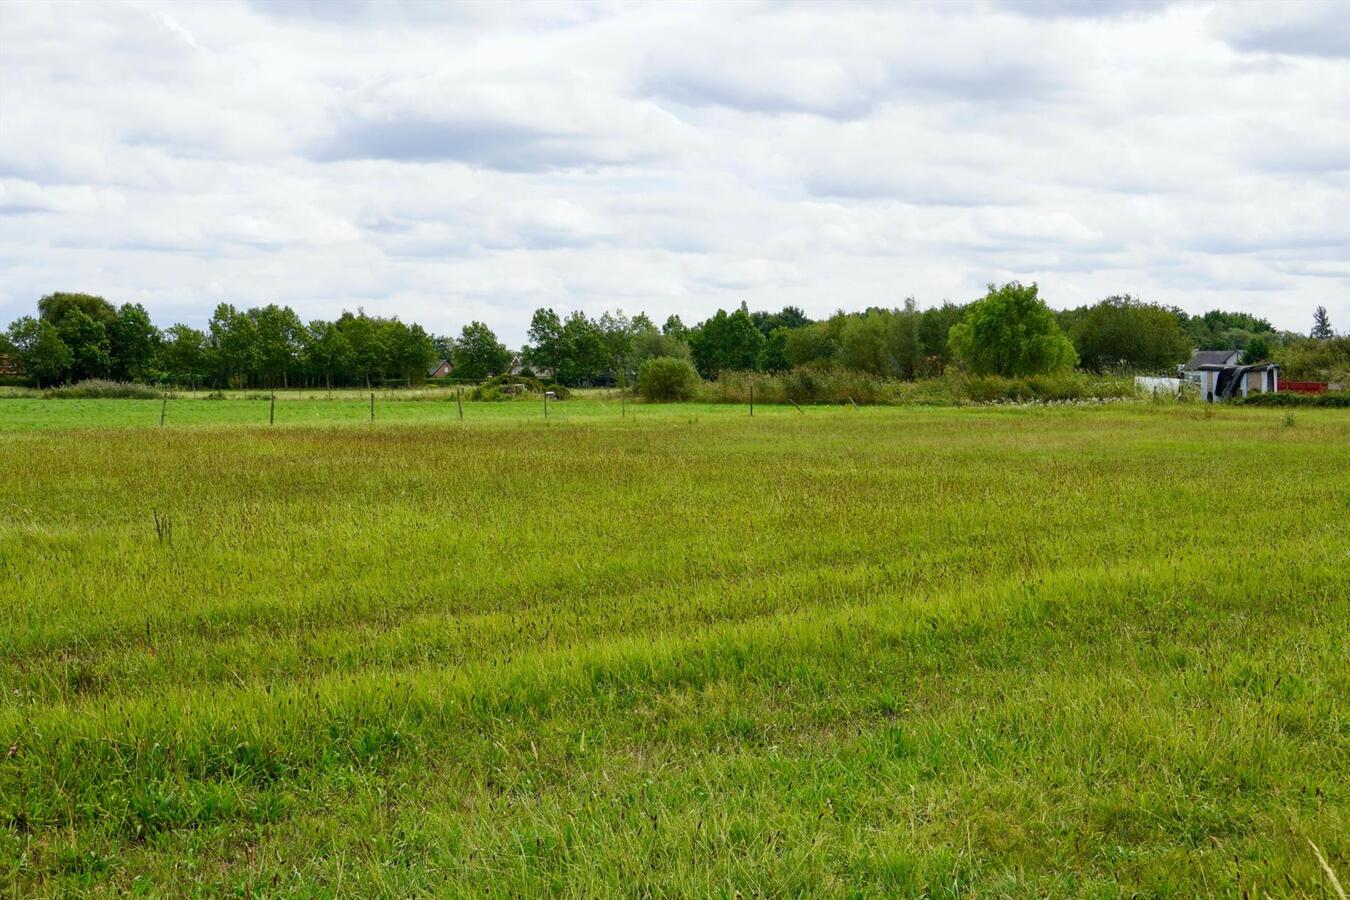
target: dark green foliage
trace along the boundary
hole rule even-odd
[[[111,349],[106,327],[102,321],[96,320],[77,307],[70,307],[56,324],[62,341],[70,350],[72,357],[70,368],[72,378],[78,380],[103,377],[108,374],[111,366]]]
[[[643,362],[638,372],[637,392],[645,401],[660,402],[690,400],[694,395],[700,382],[698,373],[687,359],[671,357],[654,357]]]
[[[1244,349],[1253,336],[1259,334],[1271,335],[1276,331],[1269,321],[1246,313],[1212,310],[1200,316],[1189,316],[1176,310],[1183,327],[1192,340],[1195,347],[1204,350],[1233,349]]]
[[[1334,330],[1330,321],[1329,315],[1325,307],[1320,305],[1315,309],[1314,316],[1314,323],[1310,335],[1313,339],[1329,339],[1334,337]]]
[[[43,384],[62,380],[69,371],[73,361],[73,355],[62,339],[56,328],[50,321],[25,316],[10,324],[7,334],[7,343],[18,355],[28,375],[33,378],[40,388]]]
[[[1249,394],[1246,398],[1235,398],[1234,402],[1249,406],[1284,407],[1297,407],[1350,408],[1350,390],[1340,390],[1317,394],[1302,394],[1286,391]]]
[[[799,307],[788,305],[777,313],[770,313],[766,311],[755,311],[750,314],[751,319],[755,326],[767,339],[773,331],[780,328],[790,330],[803,327],[813,322]]]
[[[208,368],[206,350],[206,336],[202,331],[183,324],[175,324],[166,330],[160,349],[160,364],[166,376],[173,381],[185,384],[194,384],[202,379]]]
[[[483,379],[503,372],[509,367],[512,355],[485,323],[474,321],[464,326],[456,343],[454,361],[455,373],[458,378],[473,380]]]
[[[1240,364],[1249,365],[1268,360],[1270,356],[1270,350],[1264,338],[1257,335],[1249,341],[1240,359]]]
[[[565,351],[562,320],[554,309],[536,309],[533,315],[528,333],[529,343],[524,350],[523,355],[526,361],[537,368],[548,372],[556,376],[562,368]]]
[[[760,371],[773,373],[786,370],[792,366],[786,355],[787,337],[792,333],[788,327],[779,326],[774,328],[767,336],[765,344],[760,353],[756,368]]]
[[[1024,286],[1017,282],[1011,282],[1000,287],[991,284],[986,297],[970,305],[962,321],[951,328],[949,342],[955,354],[972,374],[1010,377],[1049,373],[1071,369],[1077,360],[1073,344],[1060,330],[1053,315],[1040,298],[1035,284]]]
[[[74,292],[57,292],[41,298],[38,302],[39,317],[55,325],[59,324],[70,310],[79,310],[95,321],[108,325],[116,318],[116,311],[111,303],[99,296]]]
[[[1173,310],[1157,305],[1145,303],[1128,295],[1108,297],[1093,306],[1071,311],[1060,316],[1061,323],[1066,322],[1083,367],[1098,372],[1117,369],[1141,371],[1165,371],[1184,361],[1189,356],[1191,341]]]
[[[115,317],[107,326],[111,362],[110,373],[115,379],[145,381],[150,379],[160,351],[161,337],[159,330],[154,326],[146,309],[139,304],[127,304],[119,308]]]
[[[743,304],[731,314],[722,309],[690,333],[689,340],[694,362],[701,376],[713,378],[723,371],[754,370],[766,339],[752,322],[747,307]]]

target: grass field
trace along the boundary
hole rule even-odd
[[[373,426],[361,400],[278,399],[277,427],[266,427],[267,400],[172,400],[162,429],[157,401],[0,400],[0,896],[96,892],[392,895],[1335,896],[1310,840],[1345,882],[1350,871],[1350,415],[1337,411],[1138,406],[1051,409],[774,408],[643,406],[621,419],[616,401],[558,403],[546,423],[536,403],[470,404],[461,426],[453,402],[381,402]]]

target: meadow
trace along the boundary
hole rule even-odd
[[[363,395],[281,397],[270,428],[268,399],[170,400],[162,429],[159,400],[0,400],[0,895],[140,894],[610,896],[1336,896],[1328,870],[1350,874],[1350,416],[1346,412],[1117,403],[1106,407],[952,408],[843,407],[627,406],[602,394],[563,403],[465,403],[379,400],[373,424]]]

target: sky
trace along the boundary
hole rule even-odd
[[[1319,303],[1339,330],[1350,328],[1350,3],[1170,3],[1148,0],[904,3],[452,4],[227,1],[208,3],[0,4],[0,321],[31,313],[39,296],[63,289],[145,304],[157,324],[204,324],[216,304],[288,303],[307,320],[361,308],[451,334],[476,318],[519,345],[535,308],[679,315],[689,324],[744,301],[754,310],[796,305],[817,318],[835,310],[976,299],[990,282],[1036,282],[1052,307],[1073,307],[1121,292],[1188,310],[1243,309],[1305,333]]]

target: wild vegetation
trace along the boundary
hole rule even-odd
[[[633,385],[645,361],[668,358],[689,362],[703,380],[715,381],[731,373],[781,373],[793,370],[845,370],[886,381],[924,381],[948,375],[1019,377],[1055,375],[1077,366],[1087,374],[1170,374],[1193,348],[1242,350],[1244,363],[1276,359],[1295,379],[1341,381],[1347,369],[1345,337],[1337,338],[1325,308],[1317,307],[1310,336],[1276,331],[1268,321],[1248,314],[1213,310],[1199,317],[1124,295],[1105,298],[1096,304],[1055,312],[1044,302],[1036,285],[989,285],[987,296],[964,305],[948,303],[921,311],[912,299],[899,308],[839,312],[818,323],[790,305],[777,312],[726,309],[691,327],[671,315],[659,329],[646,314],[605,313],[594,319],[579,311],[563,317],[550,308],[533,313],[526,345],[514,353],[481,321],[466,323],[456,337],[431,335],[420,325],[345,311],[337,320],[303,322],[290,307],[273,304],[243,311],[225,302],[215,308],[205,332],[180,323],[160,331],[140,304],[114,305],[89,294],[55,293],[38,301],[38,317],[20,317],[0,337],[0,383],[46,385],[99,379],[221,389],[420,385],[442,360],[451,363],[454,383],[477,383],[498,375],[535,377],[562,386]]]
[[[169,400],[170,426],[157,427],[162,400],[8,399],[0,442],[0,893],[20,897],[89,893],[418,895],[1331,896],[1326,869],[1350,872],[1347,636],[1350,632],[1350,422],[1340,410],[1127,404],[1026,410],[816,407],[649,404],[572,399],[546,421],[534,403],[465,403],[378,403],[372,425],[363,392],[327,402],[322,391],[280,401],[272,429],[264,399]]]

